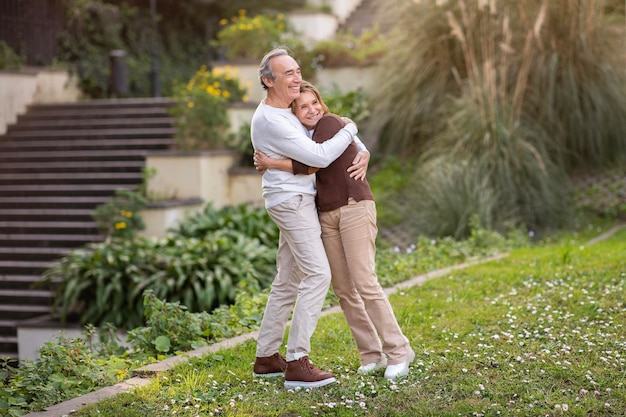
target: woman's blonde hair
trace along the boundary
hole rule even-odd
[[[300,93],[310,92],[315,95],[323,110],[324,114],[329,113],[329,109],[324,102],[318,89],[312,84],[308,82],[303,80],[300,86]],[[296,100],[292,101],[291,105],[291,109],[294,114],[296,113]]]

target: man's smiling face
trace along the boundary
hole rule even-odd
[[[287,55],[281,55],[271,59],[270,63],[275,80],[264,79],[265,84],[269,87],[268,92],[268,99],[266,103],[274,107],[283,108],[289,108],[292,101],[296,99],[300,96],[300,85],[302,81],[302,77],[300,68],[296,61],[291,57]]]

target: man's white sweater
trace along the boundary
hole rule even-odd
[[[258,106],[253,116],[251,126],[251,137],[254,148],[273,158],[288,158],[296,160],[310,166],[322,168],[326,167],[339,157],[352,141],[357,132],[356,126],[350,122],[332,138],[322,143],[317,143],[311,140],[306,129],[299,121],[290,109],[277,108],[267,105],[262,101]],[[262,183],[266,209],[272,207],[296,195],[303,194],[315,195],[315,175],[298,175],[274,169],[267,169],[263,175]]]

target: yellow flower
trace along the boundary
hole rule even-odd
[[[219,24],[222,26],[228,25],[227,24],[230,22],[226,19],[224,18],[219,21]]]
[[[222,94],[225,98],[229,98],[231,94],[230,93],[229,91],[225,90],[224,90]]]
[[[116,223],[115,226],[114,226],[116,230],[121,230],[126,228],[127,226],[125,222],[120,222]]]
[[[192,108],[194,108],[194,104],[195,106],[194,102],[188,102],[187,105],[187,107],[191,109]]]

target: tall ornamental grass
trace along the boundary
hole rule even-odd
[[[413,204],[406,214],[414,219],[421,233],[461,237],[469,232],[471,219],[476,216],[482,225],[501,230],[522,226],[532,229],[563,227],[573,218],[567,193],[569,173],[575,169],[618,162],[626,156],[626,80],[623,26],[615,25],[607,10],[617,11],[601,1],[554,0],[550,1],[472,0],[404,2],[385,0],[384,9],[397,23],[389,36],[389,51],[380,68],[379,81],[373,93],[373,124],[379,132],[379,151],[413,157],[411,189],[406,192]]]

